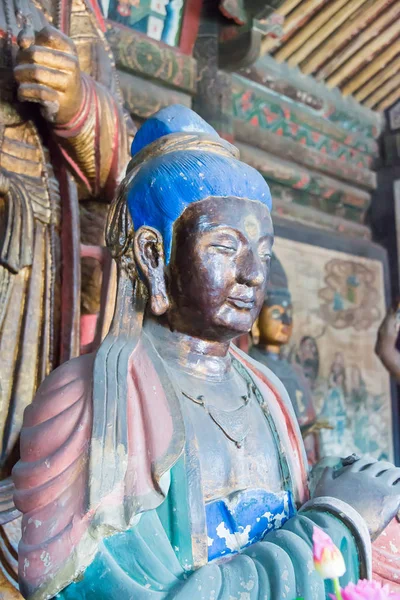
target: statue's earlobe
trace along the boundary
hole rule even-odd
[[[162,235],[156,229],[147,226],[143,226],[135,232],[134,241],[134,249],[135,259],[145,279],[148,288],[151,306],[151,310],[155,316],[160,316],[168,310],[169,306],[169,302],[166,289],[166,284],[164,270],[165,264]]]

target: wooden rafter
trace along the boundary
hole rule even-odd
[[[353,95],[354,99],[372,110],[381,110],[395,100],[397,91],[400,86],[400,0],[284,0],[282,5],[275,11],[284,17],[283,36],[279,39],[265,38],[262,43],[261,54],[270,53],[278,63],[285,62],[292,67],[297,67],[306,75],[310,75],[330,88],[338,87],[343,96]]]
[[[290,56],[288,63],[291,66],[296,66],[308,57],[314,49],[320,46],[325,46],[324,42],[329,36],[341,26],[344,22],[350,18],[352,14],[366,2],[366,0],[348,0],[348,2],[334,14],[334,18],[330,18],[323,26],[314,30],[315,32],[308,39],[295,53]],[[311,21],[310,26],[313,25]]]
[[[381,111],[383,111],[392,106],[400,97],[400,89],[399,87],[395,90],[388,96],[377,105],[376,110]]]
[[[377,40],[382,31],[389,25],[395,23],[400,14],[400,2],[396,2],[396,4],[386,11],[377,19],[365,29],[349,44],[338,54],[332,57],[316,74],[317,79],[323,79],[325,80],[346,63],[353,56],[372,40]]]
[[[358,89],[358,87],[377,72],[380,68],[384,66],[394,57],[397,52],[393,53],[393,47],[392,43],[399,35],[399,23],[397,19],[394,23],[381,34],[367,44],[362,48],[349,60],[332,75],[326,81],[328,87],[334,87],[343,83],[346,79],[351,77],[354,73],[358,71],[368,62],[383,48],[389,46],[381,56],[387,53],[387,57],[382,64],[378,66],[377,70],[370,69],[371,63],[364,71],[368,72],[367,78],[359,84],[354,83],[356,78],[349,82],[346,87],[346,92],[342,88],[342,92],[347,95]]]
[[[349,0],[334,0],[327,4],[323,11],[322,10],[302,28],[287,42],[275,53],[275,59],[279,62],[286,60],[300,48],[309,38],[332,18]]]
[[[391,93],[395,90],[400,89],[400,74],[398,74],[391,78],[382,86],[377,90],[366,100],[365,105],[370,108],[374,108]]]
[[[371,79],[357,91],[354,95],[355,99],[360,102],[364,100],[371,94],[377,90],[381,86],[390,78],[397,74],[400,70],[400,56],[399,56],[390,63],[375,76]]]
[[[300,5],[289,14],[290,10],[292,10],[293,0],[286,0],[280,8],[275,12],[283,16],[288,15],[285,19],[283,27],[283,31],[284,35],[283,40],[273,39],[267,37],[262,43],[261,52],[263,55],[270,52],[288,38],[302,23],[306,22],[308,18],[325,3],[328,0],[303,0]]]
[[[289,14],[302,0],[286,0],[281,7],[278,8],[276,12],[277,12],[283,16],[285,16]]]
[[[396,56],[400,53],[400,39],[397,39],[394,43],[388,46],[382,53],[377,56],[363,69],[350,80],[346,85],[342,87],[342,93],[346,96],[353,93],[388,65],[393,59]]]
[[[394,2],[394,0],[368,0],[366,4],[360,7],[353,15],[349,22],[334,33],[325,43],[320,45],[301,65],[302,71],[306,74],[310,74],[317,70],[327,61],[327,57],[333,57],[335,53],[348,43],[358,34],[374,20],[377,18],[380,12]]]

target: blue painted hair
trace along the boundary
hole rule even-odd
[[[166,262],[170,260],[173,225],[189,204],[205,199],[210,196],[221,197],[233,196],[262,202],[270,211],[272,203],[269,187],[258,171],[233,157],[223,156],[200,148],[196,149],[174,151],[146,161],[129,185],[127,200],[135,231],[144,225],[154,227],[163,235]],[[151,143],[164,136],[175,133],[200,133],[220,139],[215,130],[190,109],[179,105],[173,105],[161,110],[145,122],[137,133],[132,145],[131,152],[133,157]]]

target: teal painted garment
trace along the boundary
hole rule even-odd
[[[298,513],[287,520],[281,528],[267,533],[264,538],[230,557],[228,561],[214,560],[195,570],[192,566],[192,542],[186,479],[182,460],[171,470],[171,485],[166,499],[159,509],[143,513],[138,523],[128,531],[116,534],[102,541],[95,559],[87,569],[80,581],[71,584],[55,597],[64,600],[223,600],[292,600],[300,596],[306,600],[324,600],[332,589],[324,583],[313,567],[311,533],[315,524],[327,532],[342,552],[347,566],[347,572],[341,581],[342,585],[358,580],[359,566],[357,549],[353,536],[344,524],[331,514],[314,511],[309,511],[305,514]]]
[[[331,515],[309,512],[306,516],[298,515],[292,518],[278,531],[267,534],[264,541],[255,544],[225,563],[212,562],[191,573],[184,571],[168,538],[156,510],[143,514],[138,525],[126,533],[118,534],[102,542],[96,558],[86,571],[82,580],[69,586],[56,597],[65,600],[140,600],[150,599],[171,600],[227,600],[231,598],[244,598],[248,600],[292,600],[300,596],[306,600],[324,600],[331,589],[325,588],[324,583],[313,567],[311,544],[312,529],[314,524],[321,526],[333,539],[344,555],[348,569],[341,581],[342,585],[358,579],[358,564],[356,548],[350,533],[342,523]]]

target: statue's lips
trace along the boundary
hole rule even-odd
[[[243,299],[235,297],[228,297],[227,302],[237,308],[246,310],[250,310],[254,307],[255,303],[255,300],[251,299]]]

